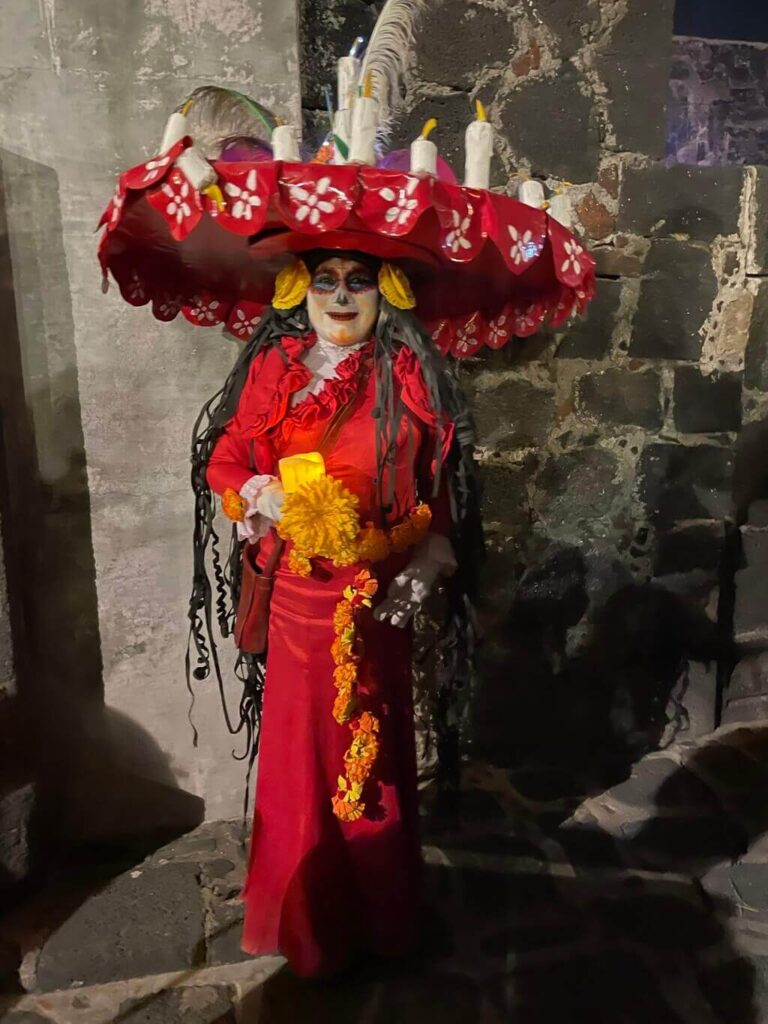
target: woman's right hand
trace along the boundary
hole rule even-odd
[[[244,521],[237,524],[239,539],[254,542],[266,535],[271,527],[280,519],[284,497],[284,490],[279,478],[269,475],[255,475],[244,484],[240,491],[240,495],[247,503]]]

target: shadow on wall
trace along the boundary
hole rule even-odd
[[[670,725],[679,728],[685,724],[685,711],[675,698],[689,662],[717,663],[727,648],[719,628],[690,597],[684,598],[656,584],[629,583],[618,588],[595,613],[587,644],[573,656],[567,651],[569,631],[581,623],[590,604],[588,565],[580,548],[556,543],[537,566],[526,571],[518,583],[507,618],[495,625],[482,659],[482,685],[474,715],[477,744],[495,765],[529,770],[539,797],[574,795],[609,786],[627,775],[631,764],[648,752],[658,748]],[[670,724],[669,706],[677,709]]]
[[[129,719],[105,708],[88,484],[80,408],[75,342],[55,171],[0,150],[0,319],[4,332],[0,393],[3,545],[6,559],[17,681],[14,734],[0,739],[4,757],[1,780],[26,778],[34,783],[34,805],[28,825],[30,843],[42,856],[83,843],[178,833],[201,822],[204,813],[201,799],[178,788],[167,758],[150,736]]]

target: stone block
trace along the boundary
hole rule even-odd
[[[478,434],[479,442],[482,446],[501,451],[543,443],[554,425],[555,417],[555,399],[553,389],[538,386],[527,380],[507,374],[497,374],[489,372],[478,374],[473,380],[471,398]]]
[[[575,393],[577,411],[600,423],[643,426],[649,429],[659,429],[663,420],[660,374],[654,370],[640,372],[621,367],[614,367],[583,376],[576,382]]]
[[[674,422],[678,430],[683,433],[737,432],[741,427],[741,376],[736,373],[725,373],[717,375],[704,375],[694,366],[676,367],[674,383]]]
[[[707,664],[699,662],[690,662],[687,668],[687,686],[680,699],[687,714],[687,727],[684,732],[679,733],[677,738],[687,741],[705,737],[716,728],[717,695],[717,666],[715,662]],[[676,709],[671,702],[667,710],[669,719],[673,720]]]
[[[182,987],[163,990],[150,995],[124,1001],[118,1009],[116,1019],[123,1024],[177,1024],[182,1021],[186,1024],[237,1024],[234,1008],[236,993],[233,987],[225,985],[189,985]]]
[[[43,945],[37,968],[36,991],[46,991],[71,987],[78,983],[88,985],[197,967],[205,962],[205,949],[202,900],[197,880],[198,865],[191,863],[178,863],[126,872],[109,883],[104,889],[88,898]]]
[[[596,262],[596,272],[598,276],[598,288],[600,276],[609,277],[622,277],[635,278],[641,276],[643,265],[643,257],[637,252],[613,245],[598,245],[591,250]]]
[[[502,12],[489,9],[469,0],[466,4],[455,4],[448,10],[445,5],[428,5],[417,26],[415,45],[418,75],[423,81],[451,88],[469,90],[474,86],[482,72],[492,65],[502,66],[509,63],[510,49],[516,49],[519,41],[512,24]]]
[[[600,155],[597,119],[592,101],[583,89],[584,79],[572,65],[566,63],[552,79],[527,81],[509,95],[500,113],[502,127],[517,158],[530,163],[532,172],[579,182],[593,181],[597,173]],[[548,130],[541,131],[544,123]]]
[[[595,4],[590,0],[539,0],[536,10],[547,26],[559,40],[561,56],[572,57],[582,46],[589,31],[597,23],[598,13]]]
[[[532,475],[533,466],[529,463],[494,461],[483,464],[483,520],[488,525],[497,523],[508,528],[525,527],[530,523],[530,504],[528,494],[528,485]]]
[[[539,517],[553,536],[583,538],[584,531],[589,532],[589,525],[610,514],[612,503],[624,493],[625,485],[619,476],[616,458],[610,451],[597,447],[585,447],[550,457],[536,478],[535,508]]]
[[[768,167],[763,166],[750,169],[750,173],[755,174],[755,185],[752,200],[751,215],[749,219],[752,226],[753,236],[751,240],[750,263],[747,270],[751,273],[760,274],[768,273]]]
[[[744,169],[739,167],[654,166],[647,167],[627,167],[623,176],[619,204],[618,230],[653,237],[684,235],[695,241],[712,242],[717,235],[732,235],[737,233],[740,213],[740,198],[744,180]]]
[[[664,156],[666,145],[666,127],[665,106],[669,88],[669,68],[671,57],[674,0],[634,0],[627,6],[626,13],[614,26],[595,58],[597,71],[606,91],[610,106],[608,116],[615,133],[617,148],[623,151],[644,153],[659,158]]]
[[[726,696],[728,701],[768,696],[768,652],[762,652],[741,659],[734,668],[726,690]]]
[[[575,209],[584,233],[588,238],[596,240],[603,239],[612,234],[616,228],[616,215],[590,191],[581,201],[577,203]]]
[[[744,384],[747,388],[763,391],[768,391],[768,281],[760,281],[754,303],[751,324],[745,354]]]
[[[32,854],[30,829],[35,807],[35,784],[30,783],[12,784],[0,796],[0,892],[25,878],[30,871]]]
[[[640,466],[640,495],[648,511],[649,517],[658,528],[668,528],[681,521],[702,519],[706,520],[726,518],[732,514],[731,484],[733,472],[733,455],[728,449],[710,445],[687,446],[668,443],[653,443],[644,448]]]
[[[633,332],[628,354],[639,357],[696,360],[701,356],[702,339],[698,333],[711,310],[717,291],[717,283],[708,250],[685,242],[661,240],[653,242],[646,259],[638,304],[633,323]]]
[[[586,315],[573,321],[568,327],[565,335],[557,350],[557,356],[564,358],[599,359],[607,355],[611,346],[612,336],[616,326],[621,296],[621,282],[598,278],[595,297],[587,308]]]
[[[702,570],[716,575],[719,569],[725,537],[724,525],[718,522],[681,527],[661,534],[658,539],[654,561],[654,575],[659,576],[693,572]]]
[[[744,566],[735,575],[734,630],[735,638],[740,645],[749,647],[768,648],[768,531],[746,528],[742,530],[742,553]]]

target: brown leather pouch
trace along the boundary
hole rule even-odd
[[[240,595],[234,629],[234,639],[237,646],[243,653],[261,655],[266,651],[268,630],[270,597],[274,581],[274,573],[283,551],[284,545],[283,540],[277,540],[263,569],[258,568],[257,561],[259,545],[246,542],[243,547]]]

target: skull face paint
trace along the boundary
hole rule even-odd
[[[379,305],[379,295],[376,277],[368,267],[358,261],[341,257],[332,257],[320,264],[314,272],[307,297],[307,308],[310,322],[320,339],[345,347],[365,341],[370,337],[377,317]]]

